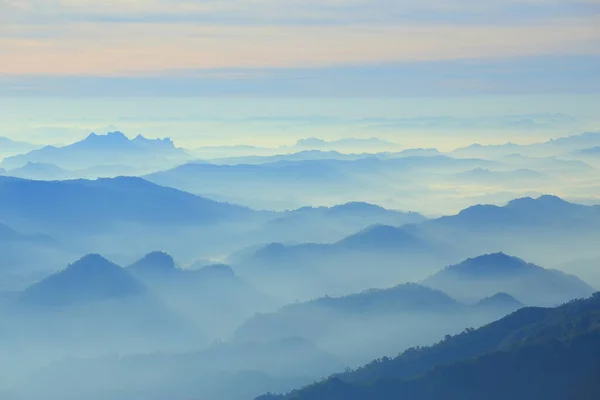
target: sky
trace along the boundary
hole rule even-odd
[[[188,143],[239,141],[262,133],[262,142],[282,131],[272,124],[242,131],[223,119],[239,120],[240,110],[252,109],[258,97],[271,106],[242,118],[288,119],[300,115],[314,117],[336,117],[330,102],[321,110],[313,110],[314,101],[324,105],[323,99],[341,99],[336,109],[345,107],[344,114],[361,118],[413,118],[419,115],[457,117],[453,99],[470,99],[473,117],[560,112],[577,119],[571,130],[594,128],[596,123],[590,110],[598,105],[600,60],[600,0],[418,0],[131,0],[0,0],[0,95],[4,109],[0,135],[16,135],[36,141],[55,142],[72,140],[83,131],[114,125],[159,135],[163,124],[151,123],[150,119],[177,120],[184,133],[167,128],[161,131]],[[415,112],[381,112],[373,106],[378,99],[433,99],[430,105],[409,108]],[[365,129],[355,131],[345,122],[342,127],[314,129],[323,136],[370,135]],[[548,106],[545,110],[530,102],[528,108],[511,104],[535,97]],[[283,140],[307,135],[290,128]],[[181,107],[194,117],[182,123]],[[152,117],[139,122],[148,108],[153,108]],[[208,106],[213,102],[199,99],[217,99],[221,108]],[[53,108],[57,98],[62,99],[62,109]],[[122,113],[110,113],[117,102]],[[199,114],[211,120],[198,124]],[[56,109],[49,117],[46,109]],[[575,115],[569,112],[575,102]],[[211,112],[196,109],[201,105]],[[218,115],[221,125],[213,121]]]

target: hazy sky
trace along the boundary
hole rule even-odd
[[[9,110],[1,113],[4,133],[45,141],[69,140],[84,131],[112,124],[132,129],[149,129],[152,137],[170,119],[184,120],[185,116],[231,118],[249,107],[220,101],[218,108],[193,101],[189,97],[269,97],[268,105],[249,117],[291,117],[299,112],[319,117],[335,114],[330,105],[314,110],[310,101],[302,106],[277,100],[283,98],[470,98],[474,116],[491,115],[561,112],[582,119],[568,112],[574,102],[585,111],[596,107],[600,85],[600,0],[419,0],[57,0],[0,0],[0,94]],[[217,142],[233,138],[233,126],[179,125],[182,140],[210,138]],[[413,115],[401,110],[385,111],[386,117],[454,116],[454,107],[420,102],[421,108],[411,107]],[[549,107],[513,105],[487,99],[482,109],[480,97],[544,98]],[[345,102],[345,113],[358,117],[381,117],[377,109]],[[185,115],[165,99],[159,108],[147,98],[174,98],[186,97]],[[163,119],[163,124],[132,124],[131,119],[140,119],[149,108],[154,108],[153,117]],[[113,115],[111,105],[117,97],[138,99],[127,102]],[[338,137],[351,133],[345,129],[323,129],[323,136]],[[87,110],[76,113],[83,105],[76,98],[96,99]],[[52,104],[57,96],[72,98],[58,110]],[[594,127],[595,121],[581,120],[578,128]],[[295,132],[287,136],[313,136]]]

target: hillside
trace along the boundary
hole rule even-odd
[[[395,358],[382,358],[356,370],[340,374],[285,396],[265,395],[260,400],[275,399],[312,400],[329,399],[372,399],[385,400],[405,397],[418,400],[459,399],[527,399],[538,398],[564,400],[576,398],[581,400],[594,399],[600,394],[600,385],[596,378],[600,369],[600,294],[596,294],[590,298],[574,301],[553,309],[535,308],[525,308],[495,322],[475,330],[466,330],[460,335],[450,336],[434,346],[410,349]]]
[[[519,304],[498,304],[495,300],[473,306],[461,304],[444,293],[415,284],[404,284],[388,289],[374,289],[342,297],[324,297],[311,301],[285,306],[275,312],[255,315],[238,328],[234,336],[237,341],[279,340],[296,335],[306,338],[328,349],[353,366],[358,360],[365,361],[379,354],[384,354],[402,345],[406,347],[438,340],[446,333],[459,331],[464,326],[480,326],[519,308]]]

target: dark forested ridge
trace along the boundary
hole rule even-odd
[[[600,292],[588,299],[575,300],[556,308],[524,308],[493,323],[476,330],[467,329],[462,334],[447,338],[434,346],[409,349],[395,358],[383,358],[358,369],[337,375],[313,385],[283,396],[263,395],[259,400],[289,399],[300,400],[320,400],[405,399],[420,400],[455,399],[579,399],[583,400],[599,398],[600,394],[600,326]]]

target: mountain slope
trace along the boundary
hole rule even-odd
[[[88,255],[59,272],[48,277],[18,293],[13,304],[9,304],[8,312],[4,317],[8,324],[7,335],[16,348],[21,348],[23,358],[39,356],[41,360],[69,355],[92,356],[114,352],[125,354],[149,351],[186,348],[193,344],[200,345],[206,343],[206,337],[176,314],[156,295],[124,269],[98,255]]]
[[[172,189],[159,186],[138,178],[129,178],[99,179],[94,181],[80,180],[51,182],[22,180],[16,178],[0,177],[0,218],[13,226],[25,226],[34,231],[43,231],[62,228],[73,229],[85,228],[91,231],[106,228],[118,223],[138,223],[148,225],[181,225],[206,224],[228,219],[250,215],[251,211],[241,207],[217,202]]]
[[[309,243],[294,245],[274,243],[241,251],[230,256],[229,262],[241,276],[248,279],[264,291],[282,299],[284,303],[310,299],[325,294],[339,296],[360,291],[367,287],[388,287],[390,282],[408,282],[422,279],[446,262],[446,258],[451,250],[434,242],[430,242],[412,234],[405,229],[383,225],[376,225],[367,228],[334,243],[328,244]]]
[[[176,268],[174,259],[169,255],[162,252],[152,252],[125,269],[160,295],[170,307],[190,321],[196,324],[205,332],[210,334],[215,338],[219,338],[229,334],[245,320],[257,312],[266,310],[271,307],[271,300],[265,295],[244,280],[236,276],[232,268],[226,265],[210,265],[194,270]]]
[[[526,145],[521,145],[512,143],[508,143],[500,145],[484,145],[476,144],[455,150],[452,154],[459,156],[495,158],[511,154],[540,155],[560,155],[567,154],[576,150],[580,150],[596,146],[600,146],[600,132],[586,132],[586,133],[553,139],[545,142]]]
[[[51,236],[40,234],[31,234],[18,231],[0,222],[0,254],[2,254],[0,265],[0,292],[5,290],[12,291],[19,290],[38,280],[40,276],[45,276],[63,266],[74,257],[62,245]]]
[[[364,250],[387,251],[395,252],[400,251],[409,252],[413,251],[417,252],[424,251],[429,247],[428,243],[403,229],[387,225],[374,225],[343,239],[335,244],[336,247],[345,249]]]
[[[235,331],[235,340],[242,341],[277,340],[296,335],[309,339],[351,364],[367,360],[379,354],[384,354],[403,344],[407,347],[417,344],[423,344],[443,337],[444,333],[458,331],[464,326],[484,324],[520,307],[499,307],[490,304],[466,305],[459,303],[444,293],[415,284],[404,284],[388,289],[374,289],[342,297],[325,297],[307,302],[288,305],[272,313],[258,314],[251,318]]]
[[[146,293],[146,288],[125,270],[98,255],[88,255],[59,272],[24,290],[19,297],[19,303],[34,307],[65,307],[130,296],[136,296]]]
[[[274,241],[296,243],[329,243],[334,242],[354,233],[376,224],[383,224],[397,226],[401,226],[408,223],[419,223],[427,219],[420,214],[412,212],[404,212],[386,209],[376,205],[363,202],[352,202],[330,207],[305,207],[280,213],[273,219],[268,221],[254,236],[266,243]]]
[[[588,299],[575,301],[553,309],[535,308],[525,308],[477,330],[465,330],[461,335],[449,336],[435,346],[409,349],[395,358],[382,358],[354,371],[339,374],[334,377],[284,396],[262,395],[261,400],[274,399],[317,400],[326,399],[375,399],[386,400],[406,397],[417,400],[460,399],[524,399],[539,398],[563,400],[576,398],[584,400],[596,398],[600,391],[600,386],[595,378],[600,371],[600,293]]]
[[[11,156],[15,154],[19,154],[34,150],[35,149],[40,147],[30,143],[14,141],[8,138],[4,137],[0,137],[0,157],[7,156]]]
[[[556,196],[544,195],[536,199],[528,197],[513,200],[504,206],[480,205],[467,208],[455,216],[441,217],[431,224],[450,226],[464,226],[477,227],[491,224],[492,228],[503,227],[534,229],[541,226],[548,227],[563,228],[594,226],[600,221],[600,206],[586,206],[565,201]]]
[[[509,256],[503,253],[495,253],[468,259],[459,264],[450,266],[423,281],[426,286],[442,290],[459,299],[472,300],[503,292],[510,294],[529,305],[554,305],[577,298],[587,297],[595,291],[577,277],[552,270],[548,270],[515,257]]]
[[[431,174],[443,171],[447,173],[460,172],[474,168],[491,168],[500,164],[495,162],[475,159],[456,159],[445,156],[391,156],[366,155],[357,159],[319,159],[292,161],[285,160],[255,165],[216,165],[199,162],[193,162],[168,170],[154,173],[144,176],[150,181],[201,195],[217,194],[224,199],[233,199],[238,203],[248,205],[254,208],[264,208],[280,210],[287,210],[304,206],[308,204],[322,204],[324,198],[329,203],[341,203],[350,198],[366,201],[379,201],[384,193],[398,193],[398,185],[421,184],[431,180]]]
[[[544,195],[537,198],[526,197],[513,200],[503,206],[489,205],[478,205],[467,208],[455,215],[440,217],[409,228],[410,232],[429,241],[437,241],[446,243],[454,249],[459,258],[465,258],[475,253],[481,254],[503,252],[520,255],[525,258],[534,259],[542,264],[555,265],[568,262],[576,258],[590,258],[600,255],[597,240],[600,235],[600,206],[588,206],[568,202],[556,196]]]
[[[19,178],[37,180],[61,180],[68,179],[72,176],[71,172],[49,163],[44,163],[28,162],[23,166],[6,172],[5,175]]]
[[[586,335],[579,335],[569,341],[563,342],[559,341],[525,346],[511,352],[499,352],[481,357],[475,360],[467,360],[448,366],[441,366],[421,377],[410,381],[390,380],[379,380],[370,385],[354,385],[331,379],[317,387],[310,387],[291,395],[289,399],[300,400],[342,399],[347,400],[387,400],[405,398],[417,400],[469,399],[503,400],[507,399],[524,400],[532,399],[571,400],[592,400],[600,397],[600,386],[597,377],[600,372],[600,332]],[[264,396],[259,398],[263,400],[273,397]]]

